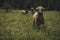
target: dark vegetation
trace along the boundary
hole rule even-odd
[[[60,6],[59,3],[60,5],[60,0],[0,0],[0,8],[11,9],[30,9],[31,7],[35,7],[39,4],[43,5],[46,9],[47,10],[60,10]]]

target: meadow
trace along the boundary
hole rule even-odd
[[[44,11],[44,15],[45,25],[43,29],[42,27],[40,31],[38,31],[38,30],[33,28],[32,23],[32,15],[30,11],[28,14],[24,15],[21,13],[21,10],[12,10],[12,12],[4,12],[6,11],[1,9],[0,12],[0,40],[60,40],[60,15],[58,11]]]

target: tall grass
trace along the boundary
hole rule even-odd
[[[59,17],[60,19],[59,14],[57,11],[44,11],[45,27],[43,28],[39,31],[38,30],[33,28],[32,23],[32,14],[30,13],[26,15],[23,15],[21,12],[21,10],[14,10],[11,12],[5,13],[5,11],[1,10],[0,11],[0,40],[60,40],[60,35],[59,37],[60,33],[59,35],[60,31],[60,28],[59,30],[60,26],[59,28],[60,24],[60,20]]]

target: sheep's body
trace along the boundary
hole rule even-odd
[[[40,28],[38,27],[42,24],[44,24],[44,22],[43,13],[38,13],[40,12],[36,11],[33,16],[33,26]]]

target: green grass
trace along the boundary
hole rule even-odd
[[[32,22],[32,14],[30,13],[26,15],[23,15],[21,12],[21,10],[14,10],[11,12],[6,13],[4,10],[0,10],[0,40],[45,40],[43,39],[48,40],[60,40],[60,35],[59,37],[60,33],[59,35],[60,31],[60,21],[59,17],[60,19],[58,11],[44,11],[45,27],[44,29],[43,27],[40,31],[37,31],[37,29],[33,29]],[[47,28],[47,30],[45,29],[46,28]]]

